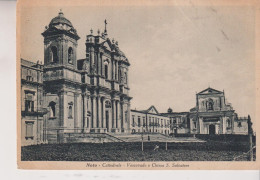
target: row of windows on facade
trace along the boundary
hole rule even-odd
[[[182,121],[181,117],[173,117],[175,118],[171,117],[170,118],[170,123],[177,124],[175,123],[179,124],[183,122]]]
[[[160,130],[162,131],[155,129],[149,129],[148,132],[153,133],[151,132],[155,133],[153,132],[165,134],[169,134],[171,132],[168,130]],[[136,133],[136,130],[139,134],[140,132],[144,133],[147,131],[144,129],[139,130],[141,129],[134,130],[136,129],[132,129],[132,133]]]
[[[161,125],[160,122],[160,118],[149,117],[149,123],[147,125],[151,126],[155,126],[159,127],[159,126],[163,127],[163,121],[164,123],[165,126],[169,125],[169,120],[163,119],[165,120],[161,119]],[[141,123],[141,118],[139,115],[138,117],[137,126],[140,127],[141,127],[141,124],[143,124],[143,126],[146,126],[145,119],[145,117],[142,117],[143,119],[143,123]],[[136,124],[135,121],[135,117],[133,114],[132,119],[132,125],[134,128]],[[167,121],[167,125],[166,123]]]
[[[58,61],[58,51],[56,46],[52,46],[51,49],[51,53],[50,62],[54,63],[58,63],[59,59]],[[68,52],[68,63],[73,64],[73,53],[74,55],[72,47],[69,47]]]

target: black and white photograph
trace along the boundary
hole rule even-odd
[[[259,168],[256,139],[259,114],[257,110],[259,88],[257,81],[259,74],[259,62],[257,65],[257,23],[259,11],[252,3],[248,5],[231,5],[206,3],[201,4],[191,1],[182,2],[177,1],[158,4],[120,4],[96,4],[59,2],[47,4],[41,1],[30,2],[21,0],[17,7],[17,35],[18,39],[17,50],[17,108],[18,164],[21,169],[49,169],[41,163],[51,163],[54,169],[124,169],[194,169],[199,168],[214,169],[214,166],[225,169]],[[244,167],[235,163],[239,161],[248,162]],[[66,163],[81,163],[75,166]]]

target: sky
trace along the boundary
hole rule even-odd
[[[197,93],[209,87],[225,92],[226,100],[232,104],[235,111],[241,116],[251,115],[253,122],[255,115],[255,35],[254,8],[247,6],[228,7],[224,6],[152,6],[147,7],[141,6],[121,7],[109,6],[105,8],[96,6],[91,7],[81,7],[47,7],[22,9],[21,30],[21,57],[35,62],[39,60],[43,62],[44,49],[42,33],[46,25],[50,23],[51,19],[58,15],[59,9],[63,11],[65,17],[70,20],[81,38],[78,42],[77,59],[85,58],[85,47],[86,35],[90,33],[91,27],[96,35],[98,29],[104,31],[104,20],[107,20],[108,38],[117,40],[121,50],[125,53],[131,64],[129,74],[130,94],[133,98],[131,102],[131,109],[147,110],[153,104],[159,112],[164,113],[170,106],[175,112],[188,111],[194,107]]]

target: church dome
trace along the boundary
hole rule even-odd
[[[60,10],[59,15],[52,19],[49,25],[51,28],[51,26],[55,26],[61,24],[65,24],[71,27],[73,27],[72,23],[67,19],[65,18],[63,12],[61,11]]]
[[[45,27],[45,31],[42,34],[44,37],[55,34],[59,34],[63,33],[71,37],[76,39],[76,40],[80,39],[80,38],[77,33],[76,29],[74,28],[72,24],[69,20],[65,18],[63,13],[60,9],[60,11],[57,17],[53,18],[49,24],[50,25]]]

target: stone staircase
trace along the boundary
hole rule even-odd
[[[74,134],[70,134],[66,135],[66,142],[70,143],[71,142],[76,143],[74,142],[78,143],[82,142],[87,143],[96,143],[113,142],[124,142],[124,141],[118,138],[106,133],[72,133]]]
[[[142,134],[127,134],[121,133],[123,134],[105,133],[65,133],[63,139],[64,140],[60,142],[63,143],[97,143],[116,142],[142,142]],[[143,142],[205,142],[205,141],[192,137],[175,137],[167,136],[163,134],[156,133],[153,133],[149,134],[143,134]],[[58,140],[56,133],[48,136],[48,143],[52,144],[53,143],[59,143]]]
[[[155,135],[155,133],[153,134],[144,134],[143,137],[143,141],[146,142],[205,142],[205,141],[192,137],[172,137],[157,133]],[[113,136],[119,139],[120,139],[125,142],[141,142],[142,140],[142,135],[140,134],[113,134]],[[148,135],[149,137],[150,140],[148,140]]]

